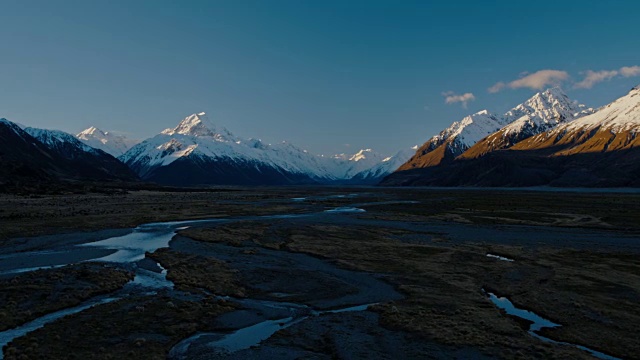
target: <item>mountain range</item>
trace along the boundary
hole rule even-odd
[[[6,136],[0,159],[5,166],[0,176],[0,185],[17,181],[92,180],[108,181],[117,180],[140,180],[166,185],[186,186],[211,185],[276,185],[346,183],[375,184],[409,158],[413,151],[408,149],[386,158],[370,149],[364,149],[352,155],[316,156],[287,142],[267,144],[257,139],[243,139],[234,135],[227,129],[209,120],[205,113],[197,113],[184,118],[175,128],[167,129],[155,136],[139,143],[92,126],[74,136],[58,130],[48,130],[25,127],[4,119],[0,124]],[[18,139],[23,139],[31,146],[17,146]]]
[[[400,166],[399,171],[429,167],[451,162],[458,157],[470,154],[483,154],[490,151],[506,148],[525,138],[552,128],[562,122],[566,122],[591,113],[594,111],[570,100],[560,88],[552,88],[536,94],[531,98],[502,115],[491,114],[488,110],[483,110],[454,123],[430,139],[418,149],[417,153],[406,163]],[[469,149],[475,145],[476,149],[470,153]]]
[[[392,156],[383,156],[370,149],[363,149],[354,154],[318,156],[287,142],[269,144],[257,139],[240,138],[202,112],[189,115],[176,125],[140,142],[92,127],[74,135],[59,131],[26,127],[4,119],[0,119],[0,186],[27,182],[76,181],[142,181],[174,186],[334,184],[375,184],[401,186],[640,186],[640,156],[638,152],[640,124],[640,87],[635,87],[626,95],[607,105],[595,110],[573,101],[559,88],[552,88],[539,93],[501,115],[482,110],[453,123],[418,147],[402,149]]]
[[[638,134],[640,130],[640,87],[635,87],[626,95],[607,105],[595,110],[571,102],[559,89],[552,89],[538,95],[506,114],[502,119],[506,119],[508,124],[477,142],[458,154],[438,163],[417,162],[415,158],[423,155],[419,153],[382,181],[381,185],[448,186],[556,186],[613,187],[640,186],[640,155]]]
[[[367,148],[353,155],[317,156],[287,142],[268,144],[258,139],[242,139],[236,136],[227,129],[211,121],[205,113],[197,113],[184,118],[175,128],[167,129],[157,135],[138,144],[118,158],[145,180],[168,185],[186,186],[203,185],[267,185],[365,182],[376,182],[394,170],[397,163],[407,161],[409,153],[401,152],[388,159]]]

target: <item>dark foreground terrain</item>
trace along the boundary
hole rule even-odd
[[[503,190],[461,190],[370,188],[302,188],[296,187],[207,192],[122,191],[111,194],[56,195],[35,197],[4,195],[0,198],[0,339],[5,359],[124,359],[241,359],[502,358],[579,359],[585,357],[640,359],[640,193]],[[531,322],[503,311],[490,300],[489,293],[509,299],[515,307],[528,310],[558,325],[529,333]]]

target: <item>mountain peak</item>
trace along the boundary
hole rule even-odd
[[[107,134],[95,126],[91,126],[77,134],[76,137],[82,140],[86,140],[91,137],[94,136],[104,136]]]
[[[128,139],[125,136],[113,134],[108,131],[104,131],[94,126],[92,126],[75,135],[75,137],[84,143],[94,148],[96,148],[106,152],[116,157],[121,155],[137,143],[137,141]]]
[[[541,93],[537,93],[546,96],[562,96],[567,97],[566,93],[565,93],[561,87],[557,86],[550,88]]]
[[[200,112],[189,115],[180,122],[177,127],[172,130],[167,129],[161,133],[169,135],[177,134],[193,136],[201,136],[212,137],[219,141],[232,141],[236,138],[226,128],[217,126],[208,117],[205,112]]]
[[[11,121],[5,118],[0,118],[0,123],[5,123],[5,124],[13,127],[13,126],[17,127],[21,129],[24,129],[25,127],[23,124]]]
[[[365,159],[369,156],[379,157],[378,154],[374,153],[372,149],[368,148],[369,149],[362,149],[355,154],[350,157],[348,161],[353,161],[357,162]]]
[[[177,134],[192,135],[205,135],[205,133],[210,132],[215,130],[215,126],[211,123],[207,115],[203,112],[195,113],[188,116],[183,119],[174,130]]]
[[[470,116],[479,115],[490,115],[489,111],[485,109],[477,112]]]
[[[576,101],[571,100],[560,87],[554,87],[541,92],[537,93],[523,103],[515,107],[505,114],[505,119],[508,124],[524,117],[531,119],[542,119],[546,122],[558,122],[575,118],[579,114],[585,110],[585,106],[580,104]]]

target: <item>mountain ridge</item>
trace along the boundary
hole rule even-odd
[[[522,103],[514,107],[501,116],[495,115],[486,110],[482,110],[453,123],[423,144],[409,161],[398,168],[399,171],[435,166],[454,161],[458,156],[462,156],[481,141],[484,145],[477,147],[469,154],[480,155],[492,150],[509,147],[512,142],[516,142],[527,136],[523,130],[530,129],[536,133],[550,127],[555,123],[587,114],[589,110],[585,107],[570,100],[558,86],[537,93]],[[504,136],[496,136],[490,140],[485,140],[502,129],[506,129]]]
[[[634,87],[629,93],[589,114],[577,117],[568,121],[559,123],[550,129],[528,137],[507,148],[502,148],[474,156],[460,156],[450,163],[427,168],[398,171],[386,177],[381,185],[420,186],[551,186],[604,187],[640,187],[640,100],[640,87]]]
[[[345,154],[326,157],[314,155],[288,142],[267,144],[257,139],[241,139],[222,126],[210,120],[205,112],[191,114],[181,120],[175,128],[167,129],[131,148],[118,158],[144,179],[178,185],[178,181],[190,185],[217,184],[231,184],[234,180],[233,174],[222,174],[220,169],[224,168],[236,173],[239,184],[255,184],[261,176],[270,184],[295,184],[347,182],[358,174],[383,162],[385,157],[369,149],[364,149],[352,155]],[[181,180],[168,175],[167,167],[173,166],[188,175]],[[384,168],[386,173],[376,175],[380,177],[395,169]],[[188,178],[189,173],[193,175],[193,179]],[[210,179],[205,175],[210,171]],[[202,164],[210,166],[208,170]],[[171,165],[178,160],[177,165]]]

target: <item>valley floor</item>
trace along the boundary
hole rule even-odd
[[[639,359],[640,343],[636,336],[640,321],[640,193],[466,189],[291,187],[287,188],[243,188],[196,192],[124,191],[113,194],[34,196],[0,195],[0,341],[5,359],[38,358],[163,359],[339,358],[354,359],[387,358],[591,358],[592,354],[573,345],[580,345],[616,358]],[[490,301],[488,292],[510,299],[516,307],[528,310],[561,326],[528,333],[531,323],[503,312]]]

